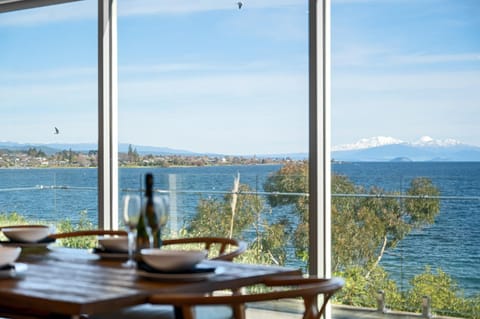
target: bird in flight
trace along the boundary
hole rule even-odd
[[[56,127],[54,127],[55,132],[54,133],[55,135],[59,134],[59,129]]]
[[[238,9],[241,9],[243,5],[243,4],[240,0],[238,3],[237,1]]]

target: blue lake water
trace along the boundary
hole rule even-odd
[[[416,177],[429,177],[440,191],[440,195],[446,197],[441,200],[440,212],[437,217],[434,224],[415,231],[401,241],[399,245],[383,258],[381,265],[404,287],[408,286],[408,281],[416,274],[422,273],[428,264],[434,272],[438,267],[454,278],[467,295],[479,294],[480,284],[480,162],[468,162],[455,163],[409,162],[411,163],[358,163],[336,164],[331,168],[334,172],[348,176],[352,181],[359,185],[369,186],[376,185],[390,191],[397,190],[404,192],[409,186],[410,181]]]
[[[382,264],[401,286],[406,286],[413,276],[422,272],[427,264],[433,269],[440,268],[454,278],[467,295],[479,293],[480,281],[480,170],[480,163],[420,163],[345,163],[332,165],[332,171],[349,177],[354,183],[368,187],[374,185],[389,191],[395,190],[403,192],[407,189],[412,178],[422,176],[431,178],[445,198],[441,200],[441,210],[434,224],[413,232],[383,259]],[[89,217],[96,222],[97,218],[97,169],[0,169],[0,212],[10,212],[15,211],[28,218],[52,221],[68,218],[74,222],[78,221],[80,211],[86,211]],[[173,209],[175,214],[171,220],[172,227],[177,228],[184,226],[195,213],[198,199],[208,197],[220,197],[232,189],[234,176],[240,172],[241,183],[247,184],[254,190],[262,191],[263,184],[268,175],[279,169],[278,165],[255,166],[231,166],[176,168],[142,168],[120,169],[119,176],[121,192],[139,188],[141,175],[147,172],[153,172],[155,177],[155,188],[172,190],[175,195]],[[270,218],[288,217],[294,222],[293,207],[272,208]],[[291,250],[289,265],[298,264]],[[271,211],[267,208],[266,213]]]

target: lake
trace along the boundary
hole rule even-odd
[[[480,176],[480,163],[460,163],[412,162],[410,163],[340,163],[332,165],[332,172],[348,176],[354,183],[368,187],[375,185],[389,191],[395,190],[405,191],[413,178],[421,176],[430,178],[441,193],[441,210],[434,224],[413,232],[383,258],[382,265],[401,286],[407,286],[409,280],[416,274],[423,272],[426,265],[430,265],[433,269],[440,268],[454,278],[469,296],[477,292],[480,285]],[[9,212],[16,211],[27,218],[48,221],[54,221],[67,218],[74,222],[78,222],[81,211],[85,211],[91,220],[97,221],[97,169],[76,169],[0,169],[0,212]],[[278,170],[280,165],[247,165],[241,166],[184,167],[170,168],[121,168],[119,174],[121,192],[140,188],[142,174],[153,171],[155,178],[155,187],[172,191],[172,214],[170,225],[174,230],[184,226],[196,212],[198,200],[202,198],[221,198],[232,189],[234,176],[239,172],[241,183],[248,184],[252,190],[263,191],[263,185],[268,175]],[[289,217],[295,223],[293,207],[272,208],[271,218]],[[290,246],[288,264],[293,265],[301,264],[295,258]]]

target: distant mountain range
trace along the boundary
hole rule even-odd
[[[27,150],[31,148],[35,148],[44,152],[48,155],[50,155],[63,150],[70,150],[77,152],[81,152],[85,153],[97,149],[97,144],[91,143],[62,144],[58,143],[42,144],[27,144],[12,142],[4,142],[0,141],[0,150],[4,149],[11,150]],[[166,147],[161,147],[138,145],[123,143],[119,143],[119,152],[123,153],[127,153],[130,145],[141,155],[146,155],[150,154],[155,155],[171,155],[194,156],[209,156],[213,157],[232,156],[237,156],[234,154],[204,153],[199,153],[186,150],[168,148]],[[307,159],[308,155],[307,153],[286,153],[282,154],[267,154],[241,155],[247,157],[251,157],[255,156],[258,158],[289,158],[297,160]]]
[[[70,150],[78,152],[87,152],[91,150],[97,150],[97,144],[91,143],[62,144],[58,143],[42,144],[27,144],[12,142],[0,142],[0,149],[17,150],[27,150],[30,148],[35,148],[44,152],[47,154],[52,154],[64,150]],[[173,149],[165,147],[157,147],[137,145],[122,143],[119,146],[119,152],[127,153],[130,145],[140,154],[165,155],[189,155],[193,156],[198,155],[209,155],[207,154],[201,154],[185,150]]]
[[[353,144],[348,144],[332,147],[332,159],[339,161],[480,161],[480,147],[465,144],[454,139],[436,140],[430,137],[426,136],[421,137],[418,141],[411,142],[407,142],[390,137],[379,136],[375,137],[362,139]]]
[[[360,140],[355,143],[333,146],[331,156],[333,160],[338,161],[480,161],[480,147],[466,144],[453,139],[437,140],[427,136],[422,137],[418,140],[413,142],[407,142],[390,137],[378,136],[379,137],[365,138]],[[57,143],[47,144],[24,144],[12,142],[0,142],[0,149],[17,150],[26,150],[30,148],[35,148],[44,152],[49,155],[63,150],[72,150],[78,152],[86,152],[97,149],[97,145],[93,143],[61,144]],[[166,155],[201,156],[213,156],[220,157],[234,154],[198,153],[186,150],[158,147],[138,145],[131,145],[139,154]],[[289,158],[297,160],[308,159],[308,153],[285,153],[283,154],[268,154],[244,155],[245,157],[254,156],[258,158]],[[119,146],[119,152],[127,153],[130,144],[126,143],[121,143]]]

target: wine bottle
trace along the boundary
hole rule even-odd
[[[146,188],[145,195],[146,199],[145,212],[145,217],[149,227],[151,231],[151,234],[153,238],[153,244],[152,242],[154,248],[161,248],[161,236],[160,232],[159,223],[155,209],[154,199],[153,192],[153,185],[154,183],[152,174],[148,173],[145,180],[146,182]]]
[[[150,248],[150,238],[147,227],[146,214],[145,206],[142,200],[142,208],[141,212],[137,226],[137,234],[136,245],[137,253],[139,253],[141,249],[146,248]],[[148,190],[146,190],[146,195],[148,192]],[[153,184],[153,179],[152,181],[152,186]],[[148,185],[147,188],[145,189],[148,189]]]
[[[144,217],[143,210],[139,218],[139,220],[137,226],[136,246],[136,250],[138,254],[142,248],[150,248],[150,241]]]

